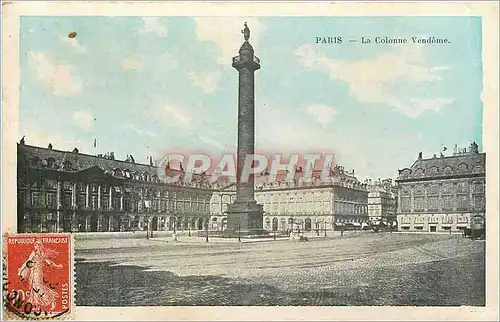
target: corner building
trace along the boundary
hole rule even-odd
[[[25,145],[23,140],[17,145],[18,169],[17,179],[18,185],[17,227],[19,232],[112,232],[149,229],[153,231],[164,230],[202,230],[207,225],[210,212],[209,205],[212,194],[212,187],[205,182],[203,175],[194,175],[190,184],[177,183],[168,185],[157,179],[157,169],[150,160],[150,165],[135,163],[131,155],[126,161],[115,160],[113,154],[94,156],[80,153],[76,148],[71,152],[55,150],[51,145],[47,148]],[[181,171],[167,169],[171,176]]]
[[[479,153],[477,144],[473,142],[468,149],[465,149],[461,152],[456,152],[451,156],[443,156],[423,159],[421,153],[411,167],[399,170],[399,175],[396,181],[398,185],[398,217],[399,230],[406,231],[437,232],[455,232],[460,231],[470,226],[471,218],[475,215],[485,216],[485,181],[486,177],[485,158],[485,153]]]

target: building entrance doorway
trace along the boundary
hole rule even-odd
[[[430,226],[430,232],[436,232],[436,226]]]

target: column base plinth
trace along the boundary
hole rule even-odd
[[[224,232],[224,236],[229,237],[257,236],[268,235],[267,231],[263,229],[263,206],[254,201],[241,201],[237,200],[235,203],[228,205],[227,215],[228,221],[227,228]]]

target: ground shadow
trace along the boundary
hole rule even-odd
[[[469,256],[417,264],[369,268],[360,268],[353,271],[338,272],[335,277],[337,287],[332,290],[323,290],[319,282],[317,291],[312,291],[309,284],[308,291],[288,292],[263,282],[257,283],[246,280],[229,278],[218,276],[179,276],[167,271],[148,271],[144,268],[136,266],[116,266],[111,262],[86,262],[79,258],[76,265],[76,304],[80,306],[241,306],[361,306],[388,305],[435,306],[485,306],[485,277],[484,254],[473,254]],[[284,283],[303,283],[308,281],[292,281],[284,281]]]

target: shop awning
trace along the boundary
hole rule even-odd
[[[447,223],[443,223],[442,226],[443,227],[451,227],[451,224]]]
[[[401,227],[410,227],[410,224],[401,224]]]
[[[423,227],[424,224],[422,223],[415,223],[414,226],[417,227]]]
[[[467,223],[459,223],[458,222],[457,227],[467,227]]]
[[[334,224],[337,226],[343,226],[343,223],[337,222]]]
[[[357,222],[355,222],[353,223],[351,224],[358,227],[361,226],[361,223]]]

